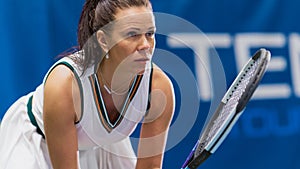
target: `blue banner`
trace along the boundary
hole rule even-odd
[[[272,59],[265,76],[243,114],[229,135],[217,151],[199,168],[262,169],[300,169],[298,150],[300,151],[300,30],[300,24],[297,19],[300,14],[300,2],[293,0],[263,0],[259,1],[247,0],[240,1],[236,0],[227,1],[211,0],[207,1],[195,0],[176,0],[170,1],[152,0],[153,6],[156,16],[158,29],[156,54],[161,57],[154,57],[154,61],[166,71],[173,81],[176,89],[176,112],[170,130],[164,161],[164,169],[180,168],[199,137],[203,125],[209,112],[213,110],[212,101],[217,101],[234,78],[243,65],[256,50],[263,47],[271,51]],[[0,47],[3,60],[0,64],[0,69],[2,81],[0,89],[0,120],[12,103],[21,96],[34,90],[42,81],[44,75],[58,54],[77,44],[76,39],[77,25],[81,10],[84,1],[66,0],[62,1],[56,0],[27,2],[13,1],[0,1]]]

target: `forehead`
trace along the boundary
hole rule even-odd
[[[119,30],[128,29],[133,27],[134,28],[143,29],[147,29],[155,27],[154,15],[153,14],[152,10],[146,7],[132,7],[130,8],[117,10],[115,17],[116,18],[113,24],[114,30],[118,29]]]

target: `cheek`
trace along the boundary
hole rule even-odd
[[[151,47],[151,53],[152,55],[156,46],[156,42],[155,38],[150,41]]]
[[[125,41],[120,42],[112,48],[111,53],[119,59],[117,60],[123,60],[127,58],[130,60],[130,56],[134,57],[134,54],[137,53],[137,46],[139,45],[134,43],[136,42],[129,41],[123,40]],[[156,43],[155,38],[148,41],[148,42],[150,45],[150,54],[153,55],[155,48]]]
[[[133,48],[131,44],[123,43],[121,44],[119,44],[112,48],[111,51],[111,52],[114,56],[115,57],[122,60],[124,59],[133,53],[134,53],[135,49]]]
[[[120,49],[120,58],[125,59],[131,56],[131,55],[135,53],[135,48],[130,48],[130,45],[127,45],[129,46]]]

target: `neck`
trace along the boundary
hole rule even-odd
[[[129,90],[129,88],[135,75],[134,74],[122,69],[118,66],[115,67],[108,64],[110,63],[103,61],[100,65],[97,71],[97,75],[100,80],[101,78],[101,87],[103,87],[106,91],[107,93],[112,94],[121,95],[126,94]]]

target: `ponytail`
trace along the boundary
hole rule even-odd
[[[78,26],[77,35],[78,47],[79,51],[84,49],[84,57],[80,58],[78,58],[74,61],[79,64],[83,71],[83,72],[90,66],[98,62],[103,54],[102,50],[98,43],[95,33],[97,30],[94,29],[95,13],[96,8],[100,0],[86,0],[86,1],[83,7]]]
[[[78,27],[78,39],[79,49],[82,49],[84,45],[90,36],[92,36],[94,32],[93,28],[93,24],[95,17],[95,10],[100,0],[86,0],[86,1],[83,7],[79,22]]]

